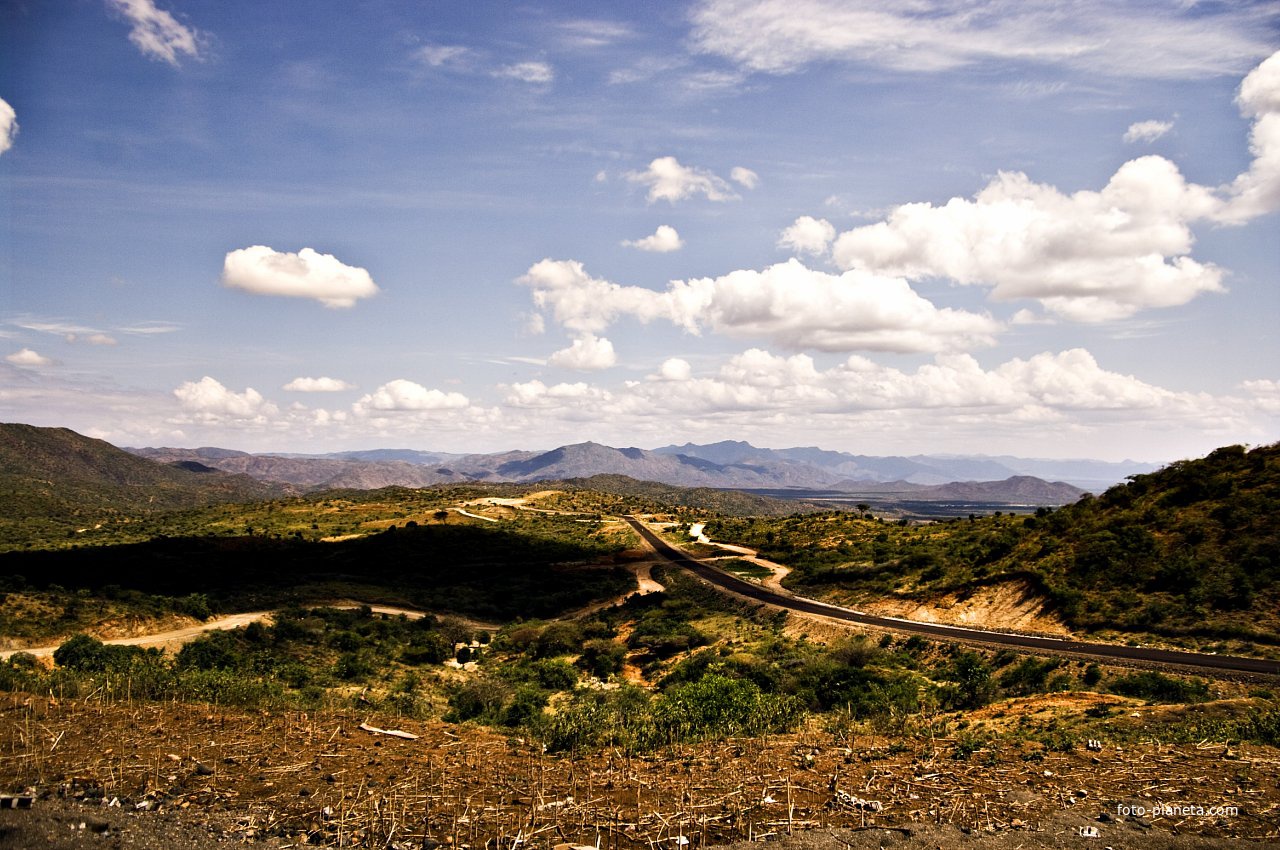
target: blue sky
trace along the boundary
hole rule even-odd
[[[1280,239],[1280,9],[1271,3],[709,1],[645,8],[629,3],[203,2],[199,0],[13,1],[0,8],[0,419],[69,427],[123,445],[218,445],[249,450],[316,451],[387,446],[460,451],[542,448],[588,439],[624,446],[743,439],[767,446],[812,445],[872,454],[947,452],[1161,461],[1280,438]]]

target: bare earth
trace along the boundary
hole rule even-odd
[[[751,839],[787,839],[794,850],[876,847],[1182,847],[1277,846],[1280,831],[1280,749],[1258,746],[1143,744],[1053,753],[1012,743],[956,761],[948,739],[841,738],[815,728],[796,734],[675,748],[652,756],[629,757],[619,751],[556,757],[527,742],[487,730],[340,712],[247,712],[180,704],[115,704],[16,694],[0,697],[0,792],[35,794],[32,809],[0,812],[0,847],[200,848],[220,841],[416,848],[427,838],[462,848],[546,848],[563,841],[621,849],[718,845]],[[1169,817],[1154,815],[1156,804],[1235,807],[1231,813]],[[359,730],[364,721],[384,729],[403,729],[420,736],[414,741]],[[879,806],[842,801],[836,790]],[[1082,837],[1081,828],[1098,830],[1098,840]],[[1124,815],[1140,806],[1151,815]]]

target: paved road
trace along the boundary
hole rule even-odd
[[[1129,646],[986,631],[954,626],[870,615],[798,596],[786,595],[746,581],[701,562],[667,543],[636,518],[629,516],[625,519],[660,556],[719,587],[764,603],[799,613],[811,614],[894,631],[959,641],[1019,648],[1057,655],[1080,655],[1141,665],[1161,667],[1172,665],[1195,668],[1202,673],[1240,673],[1280,676],[1280,661]]]

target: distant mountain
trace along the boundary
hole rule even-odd
[[[957,482],[926,487],[916,492],[913,498],[935,501],[987,502],[1002,502],[1027,505],[1060,505],[1075,502],[1088,491],[1063,482],[1048,482],[1032,476],[1014,476],[1002,481],[977,481]]]
[[[138,457],[101,440],[92,439],[64,428],[44,428],[21,424],[0,424],[0,526],[32,521],[55,525],[80,526],[105,519],[115,514],[180,509],[220,502],[257,501],[282,495],[282,490],[248,476],[178,467]]]
[[[389,486],[424,487],[439,483],[471,480],[448,469],[436,469],[402,460],[368,461],[296,456],[257,455],[212,448],[188,449],[165,448],[128,448],[132,454],[162,463],[198,463],[229,473],[244,474],[258,480],[286,484],[304,491],[345,488],[360,489],[376,489]]]
[[[867,456],[808,447],[763,449],[741,441],[727,441],[706,445],[687,444],[654,449],[658,453],[702,458],[718,463],[756,463],[787,462],[803,464],[847,479],[853,487],[865,482],[906,482],[914,484],[934,485],[960,481],[1001,481],[1016,476],[1032,476],[1048,480],[1059,480],[1086,490],[1099,492],[1136,474],[1145,474],[1158,469],[1160,465],[1127,461],[1117,463],[1092,460],[1058,460],[1017,458],[1012,456],[955,456],[933,455],[893,456]]]
[[[667,454],[635,448],[614,448],[591,442],[560,447],[543,453],[518,453],[496,456],[478,455],[463,459],[453,466],[455,470],[478,479],[522,482],[538,480],[584,478],[601,474],[623,475],[633,479],[658,482],[684,487],[743,488],[790,487],[811,488],[836,486],[842,476],[786,460],[769,460],[722,463],[694,456]]]
[[[821,490],[893,493],[920,500],[997,501],[1037,504],[1061,504],[1076,499],[1082,491],[1068,483],[1056,486],[1009,485],[967,488],[973,495],[961,495],[961,490],[930,492],[928,487],[958,482],[1002,482],[1026,476],[1013,471],[1004,459],[863,456],[808,447],[775,450],[760,448],[739,440],[705,445],[688,444],[657,449],[616,448],[588,441],[544,451],[519,451],[466,455],[410,450],[369,450],[320,455],[281,454],[255,455],[223,449],[139,448],[128,451],[164,463],[199,464],[226,472],[246,474],[260,480],[286,484],[304,491],[345,488],[372,489],[388,486],[424,487],[442,483],[505,482],[581,479],[605,474],[681,487],[762,490]]]

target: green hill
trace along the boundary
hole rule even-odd
[[[1157,472],[1132,477],[1129,482],[1030,522],[1018,545],[1003,564],[1011,568],[1022,563],[1040,577],[1071,622],[1084,628],[1168,632],[1280,631],[1280,444],[1247,450],[1239,445],[1219,449],[1202,459],[1177,462]]]
[[[161,464],[135,456],[101,440],[92,439],[65,428],[44,428],[21,424],[0,424],[0,542],[74,534],[76,530],[119,517],[195,507],[214,503],[258,500],[280,495],[279,490],[241,475],[196,471]]]
[[[710,537],[760,548],[762,555],[794,568],[786,584],[802,592],[849,600],[891,598],[927,603],[953,593],[960,597],[996,583],[1019,582],[1049,601],[1072,628],[1085,631],[1235,639],[1280,644],[1280,444],[1248,450],[1239,446],[1218,449],[1205,458],[1178,462],[1057,510],[1042,508],[1033,516],[976,517],[921,525],[896,525],[869,518],[829,513],[782,519],[717,519],[707,526]]]

